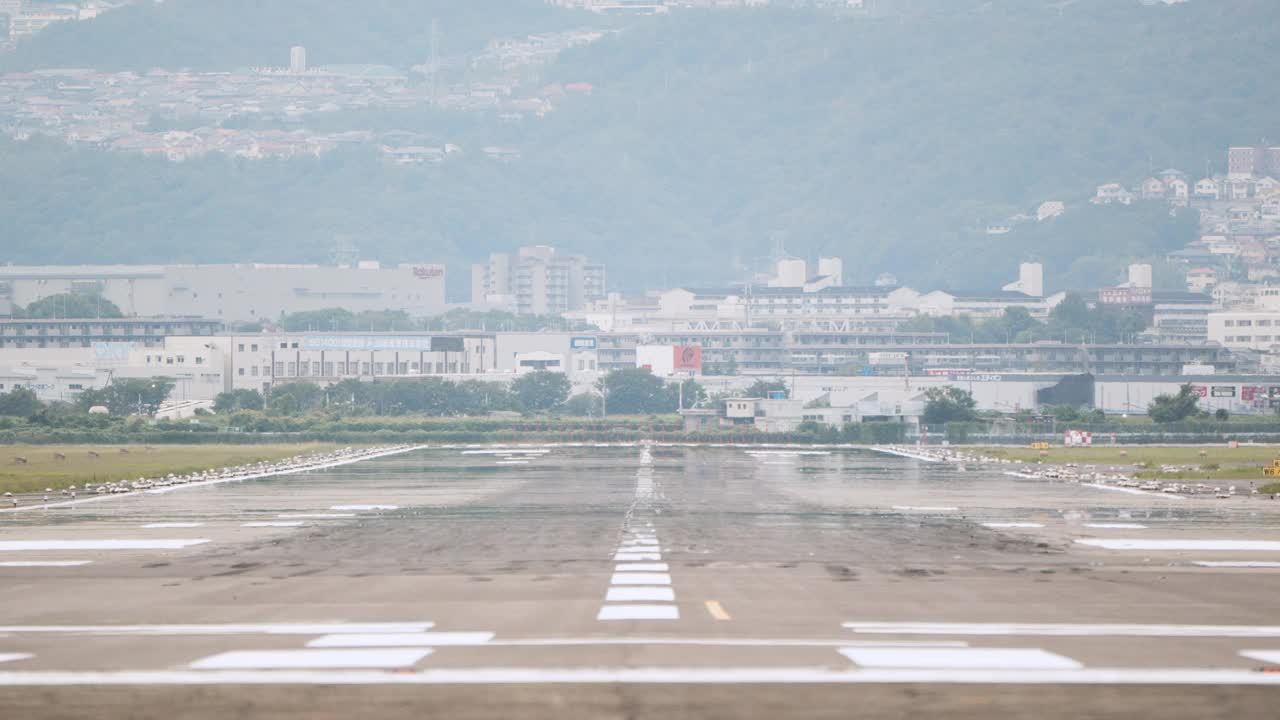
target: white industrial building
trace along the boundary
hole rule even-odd
[[[0,266],[0,315],[13,314],[15,306],[24,307],[49,296],[70,293],[100,294],[130,317],[203,317],[228,322],[272,321],[285,314],[338,307],[354,312],[401,310],[418,317],[434,316],[445,311],[445,267],[435,264],[405,264],[387,268],[375,262],[362,262],[354,266],[289,265],[267,264],[135,266]]]

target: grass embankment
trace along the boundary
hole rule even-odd
[[[1053,464],[1073,463],[1106,466],[1134,466],[1138,478],[1170,480],[1265,480],[1262,469],[1280,456],[1280,445],[1247,445],[1236,448],[1221,446],[1178,447],[1158,446],[1124,447],[1104,446],[1077,448],[1056,447],[1043,451],[1027,448],[981,448],[976,450],[983,455],[1032,463],[1041,461]],[[1178,470],[1164,471],[1161,466],[1180,466]]]
[[[336,445],[316,443],[303,444],[241,445],[113,445],[13,445],[0,447],[0,492],[35,492],[48,488],[59,489],[88,482],[100,482],[179,474],[264,461],[272,461],[300,455],[336,449]]]

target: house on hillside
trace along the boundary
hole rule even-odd
[[[1209,199],[1219,199],[1221,194],[1221,187],[1217,180],[1210,178],[1204,178],[1196,182],[1194,189],[1194,193],[1198,198]]]
[[[1150,177],[1142,181],[1140,188],[1141,196],[1145,199],[1156,199],[1165,197],[1167,190],[1166,184],[1161,180],[1155,177]]]
[[[1134,198],[1132,193],[1131,193],[1118,183],[1108,183],[1097,187],[1095,196],[1090,202],[1094,204],[1108,204],[1117,203],[1128,205],[1132,203]]]

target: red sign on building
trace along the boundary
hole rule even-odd
[[[673,370],[677,372],[695,372],[700,373],[702,369],[702,348],[699,346],[674,346]]]

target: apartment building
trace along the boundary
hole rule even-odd
[[[560,314],[582,310],[590,303],[605,297],[606,275],[604,265],[590,262],[585,256],[560,252],[555,248],[540,245],[522,247],[515,253],[493,253],[487,263],[472,265],[472,303],[477,306],[496,308],[519,314]]]

